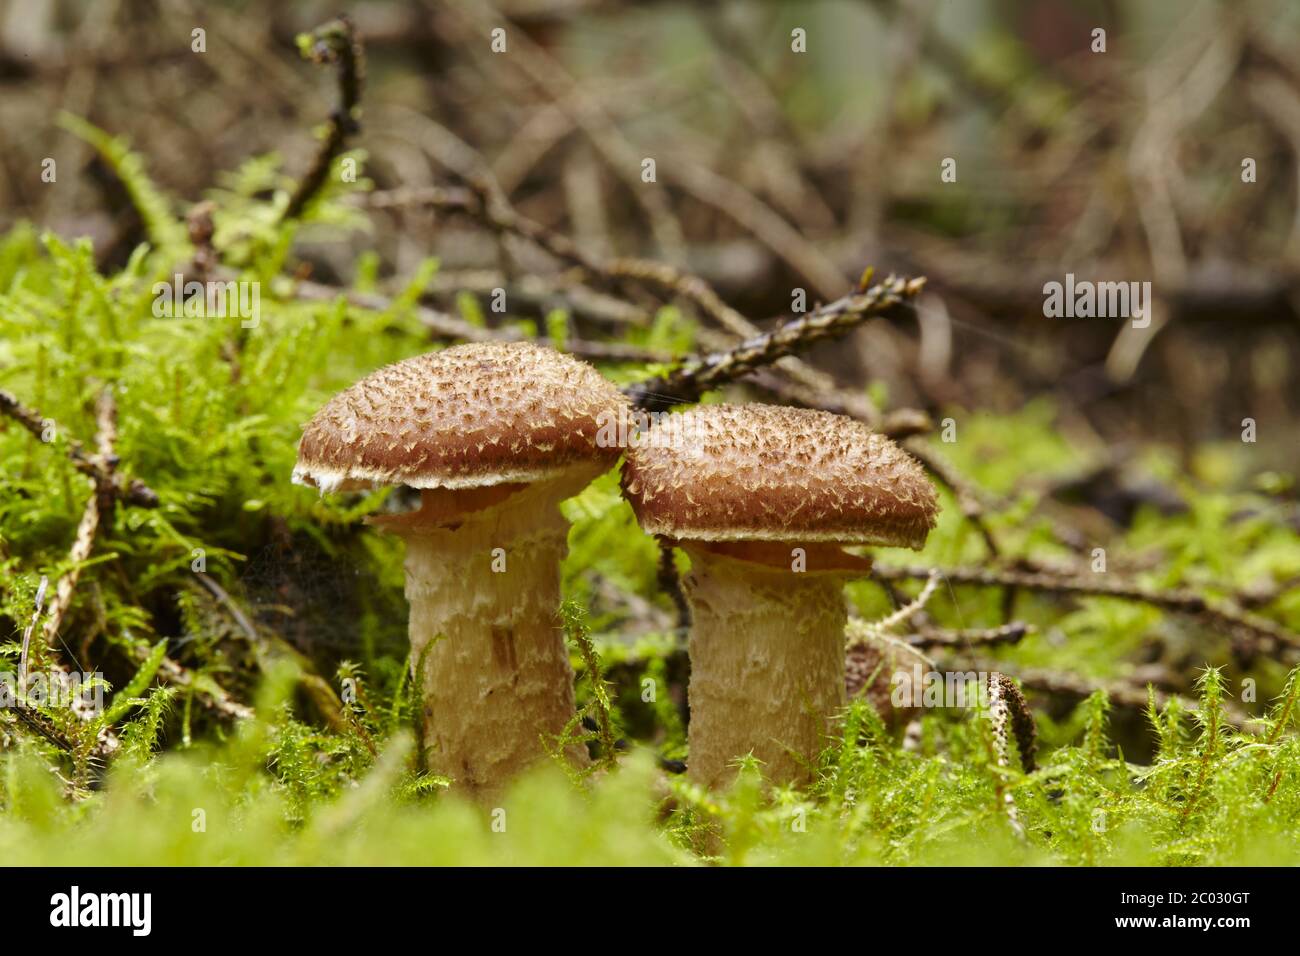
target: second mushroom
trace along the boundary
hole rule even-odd
[[[669,416],[629,449],[622,484],[644,530],[681,546],[692,563],[683,587],[691,610],[688,768],[692,779],[708,787],[724,786],[734,775],[735,759],[751,753],[763,763],[767,777],[777,783],[805,783],[838,713],[845,705],[845,581],[868,573],[870,561],[841,550],[843,545],[923,546],[937,511],[934,489],[919,465],[895,444],[853,420],[824,412],[763,405],[710,405]]]

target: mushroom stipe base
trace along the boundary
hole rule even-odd
[[[683,584],[692,615],[688,775],[708,788],[723,788],[734,779],[736,758],[751,753],[762,762],[764,776],[777,785],[809,783],[817,755],[825,747],[846,702],[844,676],[844,630],[848,618],[842,591],[847,574],[794,571],[722,555],[699,547],[685,546],[693,567]]]

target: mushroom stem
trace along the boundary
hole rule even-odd
[[[745,560],[697,547],[686,547],[693,567],[684,584],[693,619],[689,648],[691,674],[688,693],[690,710],[688,771],[693,780],[711,789],[726,786],[735,776],[734,760],[752,752],[763,764],[765,777],[778,784],[810,782],[816,756],[823,748],[845,703],[844,632],[847,616],[842,591],[844,572],[794,572],[791,568]]]
[[[560,600],[560,565],[567,552],[567,524],[557,505],[591,478],[586,474],[533,483],[514,493],[467,501],[464,492],[426,491],[421,512],[377,522],[406,539],[406,592],[410,607],[409,629],[413,667],[423,692],[423,743],[428,769],[451,778],[459,788],[479,798],[493,797],[516,772],[542,757],[575,714],[574,677],[557,611]],[[568,761],[579,768],[590,762],[581,744],[566,748]]]

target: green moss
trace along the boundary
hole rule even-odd
[[[119,507],[100,531],[63,628],[69,651],[111,684],[104,715],[87,723],[53,708],[33,725],[0,711],[0,856],[13,863],[608,863],[683,864],[709,857],[723,863],[1300,863],[1300,758],[1296,673],[1274,660],[1234,661],[1225,635],[1138,603],[1021,592],[1013,611],[1038,629],[1016,646],[989,652],[1009,668],[1035,666],[1111,681],[1134,671],[1156,637],[1187,667],[1208,663],[1194,711],[1175,701],[1134,730],[1096,694],[1072,712],[1040,708],[1041,765],[1030,775],[992,761],[988,721],[974,710],[928,712],[909,750],[865,704],[854,704],[810,791],[764,793],[752,765],[729,794],[705,794],[659,765],[685,757],[684,655],[671,604],[657,589],[657,546],[640,531],[611,471],[563,506],[572,526],[563,577],[583,710],[595,726],[573,731],[599,742],[600,771],[576,781],[548,763],[520,783],[499,809],[468,806],[417,766],[400,541],[370,532],[359,519],[384,505],[384,493],[326,498],[289,483],[300,426],[328,397],[379,366],[435,347],[410,313],[437,266],[429,262],[387,312],[294,298],[291,255],[298,224],[282,225],[263,192],[289,189],[274,157],[252,161],[223,181],[214,240],[224,262],[261,285],[261,319],[253,329],[224,317],[154,317],[152,291],[190,251],[177,213],[120,143],[74,122],[129,184],[152,240],[111,276],[97,272],[92,248],[20,227],[0,239],[0,383],[49,420],[49,442],[10,424],[0,430],[0,665],[13,670],[41,577],[62,574],[91,485],[68,460],[69,441],[93,441],[95,396],[111,385],[118,405],[121,468],[159,492],[159,508]],[[1154,454],[1150,468],[1188,503],[1175,515],[1147,508],[1098,543],[1114,555],[1156,555],[1137,578],[1156,587],[1188,586],[1212,595],[1286,581],[1300,572],[1300,546],[1278,503],[1230,467],[1207,468],[1194,484]],[[1061,436],[1051,404],[1035,402],[1011,414],[955,412],[960,440],[934,445],[975,482],[1009,501],[992,520],[1015,556],[1060,557],[1038,511],[1046,478],[1072,475],[1095,463]],[[945,567],[987,561],[981,537],[946,491],[940,524],[923,554],[882,551],[880,561]],[[926,611],[940,626],[973,627],[1002,624],[1005,598],[996,588],[942,587]],[[623,340],[678,354],[693,348],[696,329],[675,309]],[[336,236],[359,225],[337,184],[313,202],[301,227]],[[327,725],[311,707],[296,670],[306,662],[346,699],[340,725]],[[255,706],[256,718],[234,724],[207,705],[218,685]],[[862,615],[878,618],[893,606],[879,584],[861,581],[849,593]],[[1300,590],[1272,597],[1259,613],[1300,629]],[[1236,708],[1255,713],[1280,694],[1263,731],[1244,733],[1226,721]],[[195,575],[199,566],[248,614],[252,635]],[[1114,743],[1139,736],[1155,754],[1147,764],[1127,763]],[[192,683],[159,683],[161,654],[187,668]],[[603,369],[618,382],[637,381],[648,369],[630,365]],[[376,260],[357,263],[357,288],[374,286]],[[96,751],[99,731],[112,730],[119,747],[111,756]],[[1250,677],[1260,702],[1230,700]],[[274,640],[299,652],[298,665],[267,649]],[[558,312],[546,324],[553,337],[569,327]],[[37,641],[33,669],[53,660]]]

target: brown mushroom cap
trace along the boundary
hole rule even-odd
[[[630,448],[623,472],[623,489],[646,532],[681,540],[827,542],[920,548],[934,525],[937,508],[935,490],[919,465],[894,443],[855,420],[821,411],[753,404],[741,406],[707,405],[669,416]]]
[[[422,355],[381,368],[331,399],[304,428],[292,480],[331,491],[400,484],[418,488],[468,488],[510,482],[530,482],[556,475],[575,465],[612,465],[623,449],[603,446],[596,438],[607,417],[624,414],[629,404],[620,391],[586,363],[553,350],[524,342],[466,344]]]

